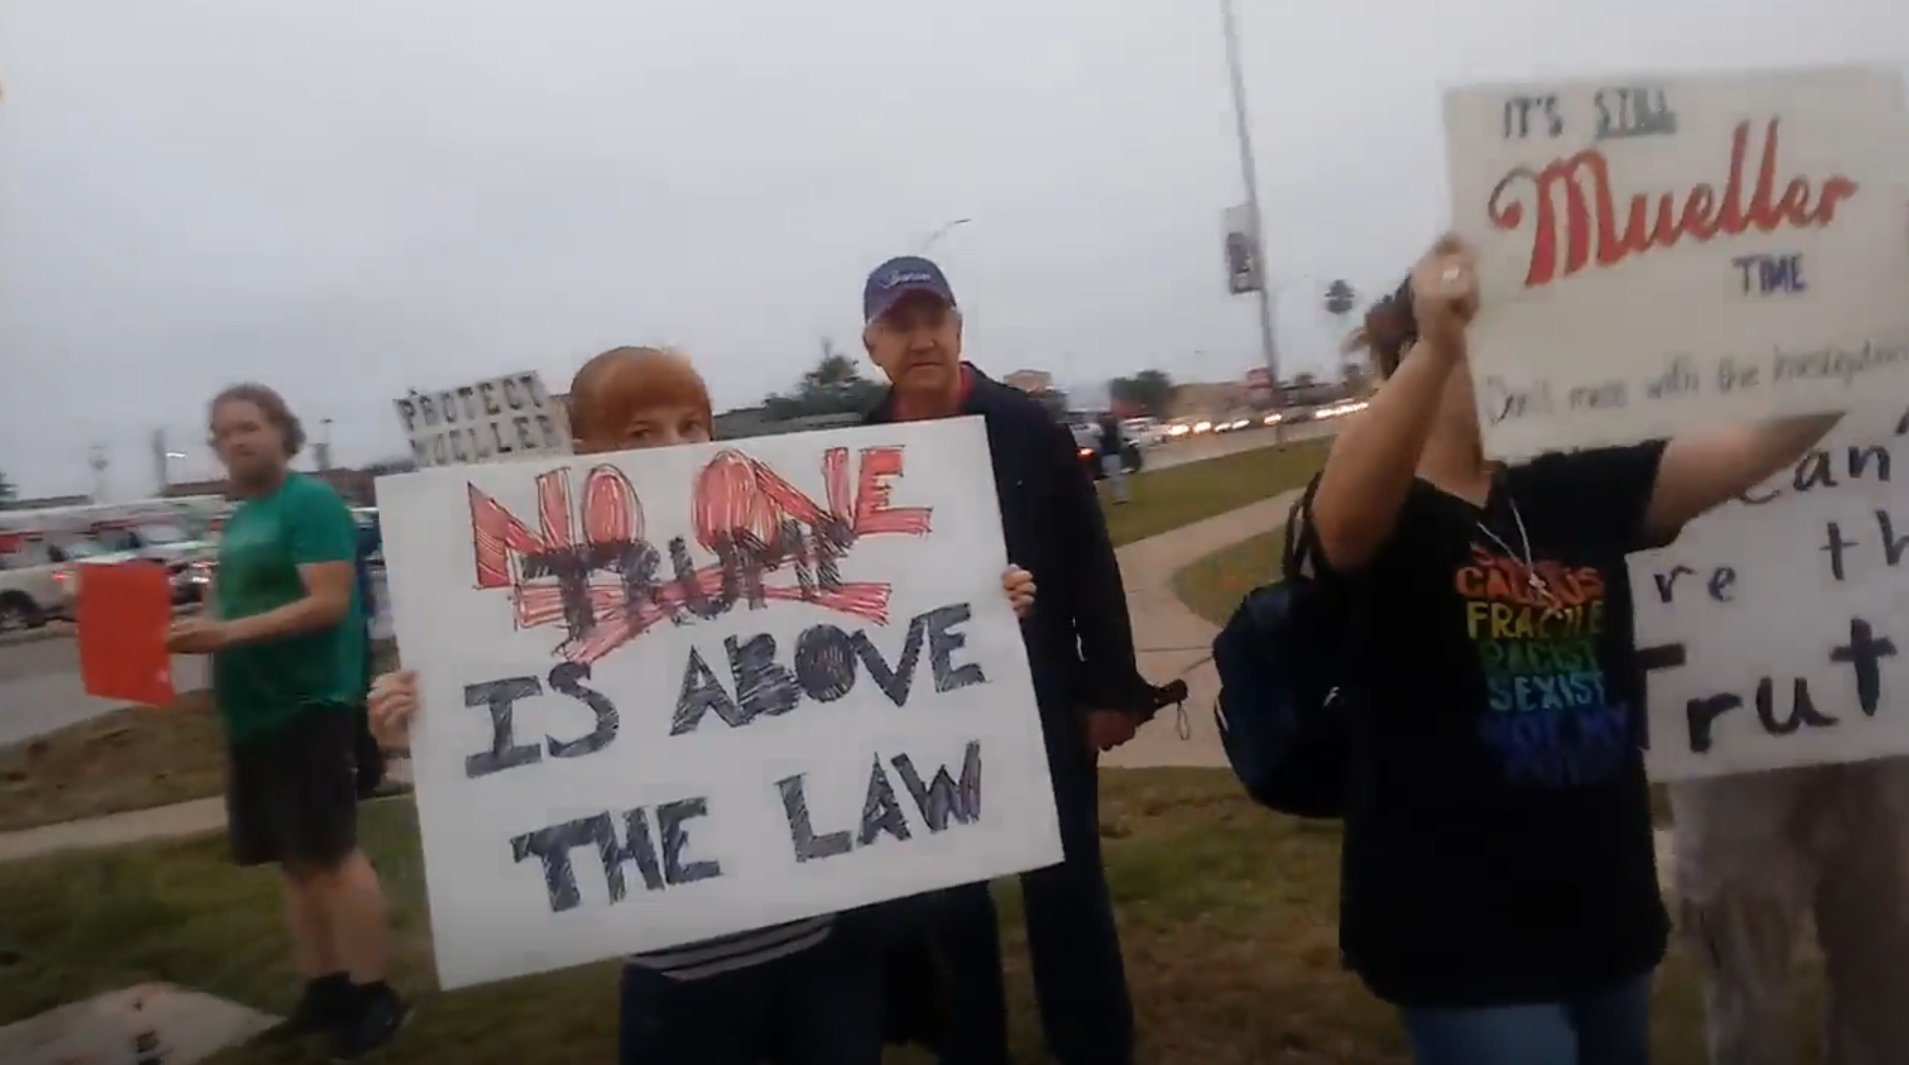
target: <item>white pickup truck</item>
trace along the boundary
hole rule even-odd
[[[78,567],[86,564],[128,561],[136,556],[121,552],[110,552],[91,540],[76,538],[57,540],[18,537],[0,539],[0,633],[41,627],[50,621],[71,616],[78,580]]]

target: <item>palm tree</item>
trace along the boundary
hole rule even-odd
[[[816,366],[804,375],[801,385],[803,392],[813,392],[826,391],[848,387],[861,383],[862,379],[856,361],[836,349],[831,339],[826,337],[821,340],[821,356]]]
[[[1336,279],[1327,288],[1324,301],[1324,309],[1343,325],[1345,319],[1355,307],[1357,299],[1356,291],[1344,279]],[[1358,350],[1342,352],[1341,375],[1349,391],[1361,395],[1369,385],[1367,368]]]
[[[1324,305],[1329,314],[1341,319],[1353,309],[1356,301],[1356,292],[1344,279],[1336,279],[1328,286],[1325,294]]]

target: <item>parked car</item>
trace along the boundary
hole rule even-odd
[[[191,536],[171,520],[123,519],[98,522],[91,529],[94,540],[109,551],[164,565],[171,575],[174,603],[179,604],[198,602],[203,596],[204,578],[215,550],[210,542]]]
[[[1166,437],[1166,428],[1156,419],[1149,417],[1126,418],[1121,424],[1125,438],[1145,448],[1160,444]]]
[[[362,536],[368,536],[376,540],[377,546],[370,552],[367,561],[374,570],[383,568],[384,561],[379,510],[375,507],[354,507],[351,512]]]
[[[85,563],[127,561],[134,556],[108,552],[98,544],[82,538],[54,539],[36,535],[0,537],[0,633],[43,627],[48,621],[71,617],[77,589],[78,567]]]
[[[1163,441],[1175,441],[1185,439],[1195,434],[1195,426],[1203,420],[1196,417],[1183,417],[1172,420],[1163,427]]]
[[[1100,453],[1101,432],[1097,425],[1079,423],[1068,426],[1074,437],[1078,455],[1094,480],[1104,479],[1105,474]],[[1138,473],[1144,466],[1144,457],[1140,445],[1131,439],[1126,439],[1122,446],[1123,467],[1128,474]]]

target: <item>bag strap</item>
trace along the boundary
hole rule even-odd
[[[1322,478],[1322,474],[1315,474],[1290,510],[1284,532],[1284,542],[1281,555],[1283,572],[1289,576],[1315,577],[1320,551],[1317,536],[1310,519],[1311,506]]]

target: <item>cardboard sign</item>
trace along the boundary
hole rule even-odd
[[[479,381],[471,384],[429,393],[413,392],[393,402],[419,468],[472,464],[518,458],[568,454],[571,450],[566,408],[549,394],[535,371]]]
[[[681,944],[1054,864],[1063,858],[1040,724],[1021,632],[999,583],[1007,563],[983,424],[975,419],[845,430],[542,462],[517,462],[400,475],[379,480],[394,630],[422,690],[411,746],[439,978],[447,989]]]
[[[1909,119],[1899,73],[1885,68],[1844,68],[1646,77],[1463,88],[1447,94],[1445,112],[1455,229],[1477,246],[1482,304],[1470,334],[1469,357],[1487,452],[1512,461],[1545,451],[1637,442],[1706,423],[1737,423],[1895,400],[1909,394]]]
[[[1633,555],[1630,565],[1638,647],[1645,660],[1650,714],[1649,771],[1656,780],[1676,780],[1909,754],[1909,412],[1848,418],[1817,451],[1755,490],[1691,523],[1670,548]]]
[[[78,651],[83,688],[89,695],[160,707],[169,705],[175,698],[170,656],[164,642],[173,619],[171,578],[165,566],[150,562],[84,563],[73,571],[78,582],[75,607]]]

